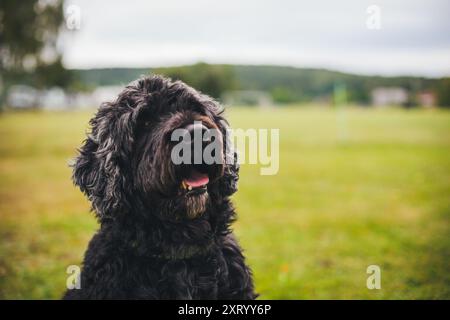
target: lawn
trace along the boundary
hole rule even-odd
[[[337,111],[326,108],[291,108],[277,109],[233,108],[227,113],[234,128],[280,128],[280,171],[274,176],[260,176],[258,165],[244,165],[241,171],[240,188],[234,199],[239,215],[235,230],[254,273],[256,286],[263,299],[397,299],[450,298],[450,112],[441,110],[353,109]],[[83,139],[90,113],[86,112],[22,112],[0,114],[0,298],[58,299],[65,289],[67,266],[80,263],[88,241],[97,227],[87,201],[71,183],[68,162]],[[382,289],[370,291],[366,286],[366,268],[373,264],[380,266]]]

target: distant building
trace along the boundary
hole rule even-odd
[[[436,105],[436,97],[434,93],[430,91],[422,91],[424,92],[419,92],[417,95],[417,102],[420,106],[427,107],[432,107]]]
[[[408,93],[404,88],[398,87],[380,87],[375,89],[371,91],[372,104],[375,106],[385,106],[404,105],[408,103],[409,98]]]
[[[268,92],[253,90],[237,90],[235,91],[230,91],[225,93],[222,98],[224,103],[228,105],[247,105],[267,107],[273,105],[273,101],[271,96]]]
[[[68,108],[69,102],[69,98],[63,89],[57,87],[46,90],[40,91],[39,103],[39,107],[50,110],[63,110]]]
[[[58,110],[77,109],[98,107],[102,103],[108,101],[114,101],[123,88],[120,86],[109,86],[97,87],[94,91],[90,92],[67,93],[63,89],[55,87],[47,90],[37,90],[29,86],[23,85],[15,85],[8,89],[7,102],[9,107],[17,109],[38,108],[53,110]]]
[[[30,86],[24,85],[14,85],[9,88],[6,100],[7,104],[11,107],[19,109],[23,109],[34,108],[39,105],[40,95],[39,91]]]

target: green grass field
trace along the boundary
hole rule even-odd
[[[257,289],[263,299],[397,299],[450,298],[450,112],[439,110],[398,110],[350,109],[340,114],[325,108],[286,108],[281,110],[249,109],[230,109],[228,116],[234,128],[280,128],[280,172],[274,176],[261,176],[257,165],[244,165],[241,171],[240,191],[233,197],[240,217],[234,228],[254,272]],[[59,299],[65,288],[66,266],[80,263],[87,243],[98,226],[81,192],[72,185],[67,164],[84,137],[90,113],[85,112],[68,113],[9,113],[0,115],[0,298]],[[366,267],[373,264],[381,266],[382,290],[368,290],[366,286]],[[345,128],[344,134],[339,133],[338,125]]]

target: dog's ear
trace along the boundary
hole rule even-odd
[[[231,156],[232,158],[225,166],[224,172],[225,188],[224,192],[225,191],[227,195],[231,195],[235,193],[238,189],[239,171],[240,168],[238,156],[237,152],[234,149]]]
[[[73,165],[73,180],[87,196],[92,204],[92,208],[100,220],[114,217],[114,211],[126,211],[128,206],[126,193],[130,192],[131,181],[126,180],[132,178],[127,173],[133,140],[133,128],[134,118],[130,108],[122,105],[120,98],[116,102],[102,104],[97,113],[90,121],[91,132],[80,149],[79,154]]]
[[[239,161],[238,154],[233,145],[231,138],[231,130],[229,125],[227,121],[222,118],[222,119],[217,122],[220,123],[220,127],[224,138],[224,157],[225,163],[224,170],[224,174],[221,180],[221,191],[222,195],[229,196],[235,193],[238,189],[239,172],[240,166]]]

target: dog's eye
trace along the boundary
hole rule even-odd
[[[149,126],[150,128],[150,121],[145,121],[144,123],[144,127],[148,128]]]

